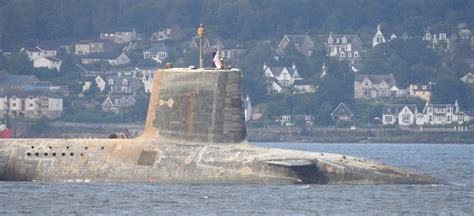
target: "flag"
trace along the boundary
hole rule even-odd
[[[217,69],[223,69],[223,65],[221,61],[220,62],[219,51],[218,49],[216,53],[214,56],[213,61]]]

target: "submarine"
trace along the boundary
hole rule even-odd
[[[131,139],[0,139],[0,181],[13,181],[122,182],[171,183],[249,183],[334,184],[440,184],[440,181],[428,175],[412,172],[361,158],[337,154],[256,147],[247,141],[243,104],[242,81],[242,72],[237,68],[223,69],[221,62],[214,60],[219,66],[215,68],[203,68],[203,51],[204,27],[202,23],[197,31],[200,41],[200,68],[170,68],[157,70],[154,75],[144,132],[139,137]]]
[[[115,182],[187,183],[284,183],[307,184],[436,184],[440,182],[428,175],[406,171],[398,168],[361,158],[337,154],[256,147],[247,141],[243,109],[242,74],[239,69],[172,68],[155,71],[144,133],[140,136],[132,139],[0,139],[0,181],[61,181],[88,182],[92,181]]]

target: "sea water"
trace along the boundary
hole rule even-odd
[[[284,148],[311,151],[338,153],[362,157],[403,168],[412,171],[426,173],[447,182],[447,185],[267,185],[253,184],[235,185],[146,184],[140,183],[54,183],[32,182],[0,182],[0,214],[10,215],[19,214],[50,215],[175,215],[346,215],[418,215],[427,214],[450,215],[474,215],[474,145],[446,144],[304,144],[282,143],[257,143],[258,146]]]

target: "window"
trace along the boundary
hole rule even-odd
[[[333,44],[333,38],[328,38],[328,44]]]
[[[402,121],[406,123],[408,123],[410,119],[410,115],[406,114],[402,115]]]
[[[125,79],[123,79],[122,84],[124,85],[128,85],[128,81]]]
[[[358,52],[354,52],[354,57],[357,57],[355,58],[359,57],[359,53]]]
[[[393,116],[385,116],[385,122],[390,123],[394,122],[393,121]]]
[[[342,38],[342,43],[345,44],[347,43],[347,38],[345,37]]]
[[[114,85],[114,83],[113,79],[109,79],[109,85]]]

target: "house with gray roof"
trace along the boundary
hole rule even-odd
[[[285,34],[276,49],[278,54],[284,54],[285,50],[289,47],[287,46],[292,46],[301,53],[306,56],[311,56],[314,48],[314,43],[309,35],[287,35]]]
[[[123,65],[127,64],[131,62],[130,58],[124,53],[116,52],[104,52],[102,53],[93,53],[88,55],[83,58],[82,59],[82,64],[93,64],[103,62],[109,63],[110,65],[115,66]]]
[[[115,76],[110,76],[106,78],[106,84],[109,91],[108,93],[111,94],[137,94],[138,91],[142,86],[141,82],[138,79],[131,76],[123,76],[113,75]]]
[[[32,85],[39,81],[39,80],[36,76],[30,75],[9,75],[0,73],[0,92],[12,89],[21,89],[25,87],[25,86]]]
[[[63,97],[60,93],[46,89],[36,89],[32,90],[18,89],[12,89],[5,91],[0,91],[0,118],[7,116],[11,118],[28,119],[36,119],[44,117],[51,119],[55,119],[61,116],[63,109]]]
[[[169,57],[169,52],[170,48],[166,45],[164,43],[160,42],[161,43],[157,43],[153,46],[143,51],[143,58],[146,59],[151,59],[159,63],[159,64],[163,64],[163,61]]]
[[[268,93],[276,93],[281,92],[284,88],[288,88],[293,87],[298,91],[294,93],[300,93],[315,92],[315,86],[311,81],[306,81],[299,75],[298,70],[295,64],[292,65],[292,67],[271,67],[264,63],[263,67],[263,71],[266,78],[266,82]]]
[[[412,104],[386,104],[388,105],[384,105],[382,112],[382,124],[385,125],[391,125],[410,126],[415,124],[416,122],[416,116],[418,115],[418,111],[416,105]]]
[[[387,75],[377,74],[356,74],[354,82],[354,99],[374,99],[378,100],[379,99],[388,98],[392,95],[391,92],[392,87],[397,86],[397,84],[392,74]]]
[[[335,58],[341,61],[347,61],[353,64],[359,62],[361,57],[360,52],[362,48],[362,43],[358,35],[354,34],[333,34],[331,31],[328,37],[326,45],[327,51],[328,56]]]

